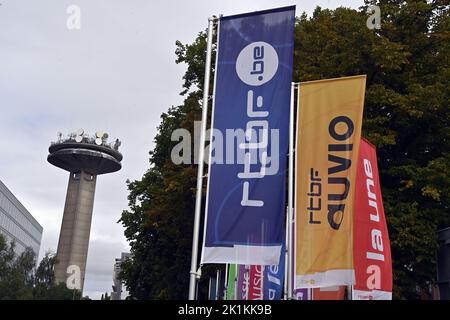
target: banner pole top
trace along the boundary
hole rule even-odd
[[[208,18],[208,21],[214,22],[213,23],[218,21],[222,16],[224,15],[220,14],[217,16],[213,16]]]

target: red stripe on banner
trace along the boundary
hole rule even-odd
[[[384,211],[377,163],[376,148],[365,139],[361,139],[356,183],[355,198],[354,225],[354,259],[356,282],[354,286],[353,299],[357,300],[368,299],[391,299],[392,287],[392,265],[390,243]]]
[[[249,288],[248,292],[249,300],[263,300],[264,296],[263,295],[263,282],[264,270],[264,266],[258,265],[251,265],[250,267]]]

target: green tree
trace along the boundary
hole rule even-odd
[[[449,205],[450,147],[449,105],[450,71],[449,53],[450,27],[449,11],[445,1],[413,1],[384,0],[376,2],[381,8],[382,20],[381,30],[371,30],[366,27],[366,7],[376,1],[366,1],[366,5],[358,10],[343,8],[324,10],[318,7],[310,18],[304,13],[296,21],[293,81],[304,81],[363,74],[367,74],[367,83],[363,130],[363,135],[377,146],[381,182],[391,241],[394,273],[394,297],[411,299],[426,291],[435,280],[435,252],[437,245],[436,230],[450,225]],[[192,44],[186,46],[177,41],[176,62],[187,64],[182,93],[186,98],[183,104],[172,108],[161,116],[162,120],[155,141],[155,148],[150,154],[150,168],[139,181],[128,182],[129,194],[129,210],[124,211],[120,222],[125,226],[125,234],[132,248],[133,258],[123,264],[122,276],[134,299],[165,299],[186,298],[188,283],[197,167],[193,165],[174,165],[169,158],[175,142],[171,141],[172,130],[186,127],[193,135],[193,121],[200,120],[206,40],[205,33],[200,33]]]
[[[435,278],[435,252],[437,244],[436,231],[440,228],[450,225],[449,204],[449,139],[450,135],[449,122],[449,57],[450,23],[448,7],[443,7],[444,1],[386,1],[378,1],[382,15],[382,25],[380,30],[370,30],[364,26],[366,20],[365,7],[359,12],[348,9],[324,10],[317,8],[312,17],[302,16],[297,23],[294,80],[301,81],[362,74],[368,74],[363,129],[363,135],[378,147],[380,175],[391,240],[394,272],[394,297],[399,298],[417,298],[420,292],[428,291]],[[375,4],[374,0],[365,4]]]
[[[104,299],[104,301],[111,300],[111,296],[107,294],[109,293],[107,292],[104,293],[106,294],[102,294],[101,298],[102,302]]]
[[[32,286],[33,280],[31,272],[35,264],[34,253],[31,249],[28,248],[18,256],[15,253],[15,243],[11,242],[9,245],[4,237],[0,233],[0,300],[25,300],[32,299]]]
[[[56,262],[56,256],[48,251],[36,269],[36,257],[32,248],[27,248],[19,256],[15,252],[15,242],[8,243],[3,235],[0,233],[0,300],[63,300],[80,299],[81,293],[77,290],[69,290],[64,283],[55,284],[54,279],[54,266]]]
[[[54,280],[54,276],[53,269],[55,262],[56,258],[49,252],[47,252],[36,270],[35,275],[34,297],[38,299],[45,299],[53,284]]]
[[[79,300],[81,297],[81,292],[78,290],[74,290],[68,289],[66,285],[63,283],[56,284],[55,281],[54,268],[57,261],[56,255],[48,250],[34,273],[33,298],[37,300]]]

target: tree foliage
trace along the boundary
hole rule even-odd
[[[366,27],[367,6],[376,2],[366,0],[366,5],[358,10],[343,8],[324,10],[318,7],[310,18],[304,13],[296,21],[293,81],[304,81],[363,74],[367,74],[367,82],[363,130],[363,135],[377,146],[381,182],[391,241],[394,273],[394,298],[417,298],[421,291],[426,291],[435,280],[435,252],[437,245],[436,230],[450,225],[449,205],[450,185],[449,111],[450,65],[449,59],[450,27],[449,11],[445,1],[414,1],[382,0],[377,2],[381,9],[382,19],[381,30],[371,30]],[[171,141],[171,132],[177,128],[186,128],[193,134],[193,120],[200,120],[206,41],[205,33],[201,33],[190,46],[177,42],[176,63],[187,63],[182,94],[186,97],[183,104],[172,108],[161,116],[162,120],[155,141],[155,148],[150,154],[150,168],[139,181],[128,182],[129,194],[129,209],[123,212],[120,222],[125,226],[125,234],[131,245],[133,258],[124,264],[122,275],[132,297],[140,299],[186,299],[188,283],[197,167],[193,165],[174,165],[170,160],[170,151],[176,142]]]
[[[32,248],[27,248],[19,256],[15,252],[15,242],[8,243],[3,235],[0,234],[0,300],[64,300],[79,299],[82,294],[78,291],[69,290],[64,283],[55,284],[54,279],[54,266],[56,262],[56,257],[48,251],[36,269],[36,257]]]
[[[106,293],[102,294],[101,299],[103,301],[107,301],[111,300],[111,295],[108,294],[108,292],[104,292]]]

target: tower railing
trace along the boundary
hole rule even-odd
[[[121,140],[117,139],[113,142],[107,142],[107,138],[98,138],[95,136],[91,136],[84,134],[81,136],[79,136],[75,133],[71,133],[65,137],[61,134],[58,135],[58,141],[52,141],[51,143],[52,147],[54,145],[68,143],[73,143],[86,144],[102,146],[109,148],[113,150],[118,151],[121,144]],[[101,139],[101,143],[99,145],[98,140]]]

